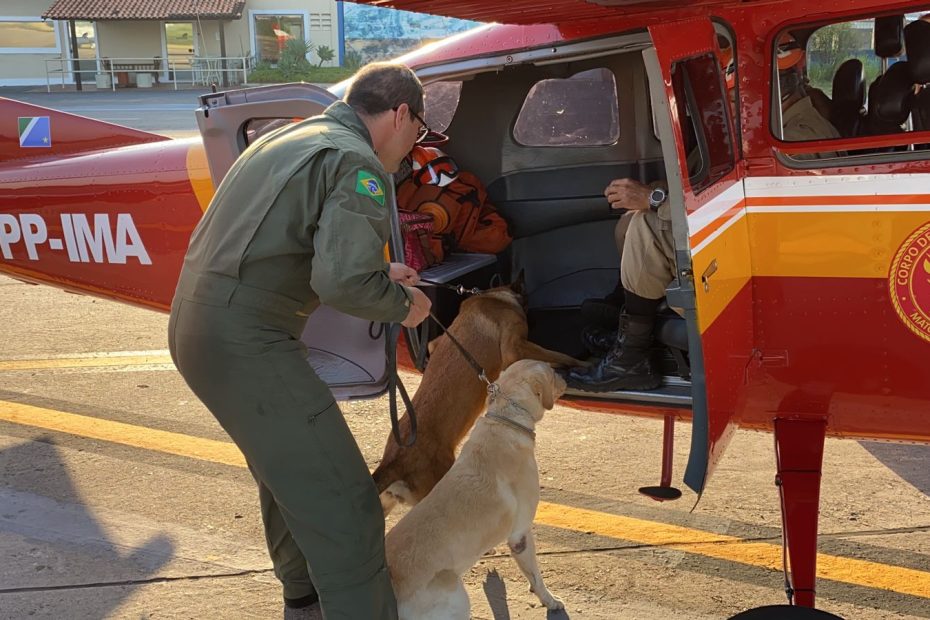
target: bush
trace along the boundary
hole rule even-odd
[[[292,81],[311,67],[307,57],[313,50],[315,46],[304,39],[290,38],[286,42],[279,59],[278,68],[285,77],[285,81]]]
[[[274,68],[266,63],[260,63],[248,76],[249,82],[262,83],[279,83],[299,81],[328,84],[339,82],[353,75],[355,71],[342,67],[319,67],[309,66],[306,70],[291,74],[286,74],[279,68]]]
[[[354,72],[360,69],[363,64],[363,58],[360,52],[354,50],[350,50],[345,53],[343,65],[346,69],[349,69]]]
[[[320,60],[318,67],[322,67],[322,63],[332,61],[335,56],[335,51],[331,48],[325,45],[321,45],[317,50],[317,54]]]

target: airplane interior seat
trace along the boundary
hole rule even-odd
[[[865,92],[865,75],[863,63],[859,59],[851,58],[841,64],[834,76],[832,84],[832,102],[829,120],[843,137],[853,137],[858,135],[864,116]]]
[[[904,15],[903,14],[875,18],[874,29],[874,51],[877,56],[881,58],[894,58],[899,56],[902,52],[904,48]]]
[[[905,27],[905,37],[908,60],[913,84],[930,85],[930,23],[918,19]],[[914,130],[919,131],[930,131],[930,87],[925,87],[915,96],[913,104],[912,115]],[[930,145],[920,145],[920,148],[926,148]]]
[[[860,133],[864,135],[878,135],[903,132],[902,126],[910,112],[901,119],[901,113],[907,102],[902,90],[905,72],[903,68],[893,69],[902,63],[899,61],[890,67],[886,73],[878,76],[869,86],[867,93],[867,111],[865,123]],[[876,56],[885,60],[899,57],[904,49],[904,14],[875,17],[873,45]],[[900,148],[872,149],[870,152],[893,152]]]
[[[905,132],[903,126],[910,115],[914,99],[911,73],[908,61],[898,61],[873,83],[869,90],[868,112],[865,135],[879,135]],[[895,147],[891,149],[883,149],[878,152],[905,151],[907,147]]]

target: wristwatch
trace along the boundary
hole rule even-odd
[[[655,187],[652,191],[649,197],[649,205],[652,210],[656,211],[664,203],[667,198],[667,194],[666,190],[660,187]]]

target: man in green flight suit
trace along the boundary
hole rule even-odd
[[[391,175],[425,132],[423,88],[414,73],[402,65],[379,63],[361,69],[343,100],[330,106],[322,115],[277,130],[251,145],[229,170],[191,239],[171,309],[169,340],[172,357],[182,376],[242,451],[257,482],[268,550],[283,588],[286,617],[310,617],[308,607],[318,599],[327,620],[372,620],[397,618],[396,604],[385,562],[383,512],[369,470],[331,392],[308,363],[300,336],[309,315],[322,303],[366,320],[416,326],[428,316],[430,301],[415,285],[417,273],[401,264],[389,264],[384,260],[393,190]]]

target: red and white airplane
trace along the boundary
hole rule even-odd
[[[671,496],[671,442],[674,419],[691,420],[692,442],[684,483],[700,495],[737,427],[772,431],[790,569],[788,618],[814,605],[819,494],[824,436],[930,443],[930,147],[930,23],[920,20],[930,3],[880,0],[827,0],[814,4],[793,0],[588,0],[532,1],[389,0],[369,3],[495,23],[423,48],[402,58],[426,83],[428,123],[451,137],[443,149],[484,181],[494,204],[509,221],[515,242],[501,255],[454,255],[428,278],[479,288],[521,269],[526,275],[532,340],[578,355],[579,303],[612,290],[618,270],[611,213],[602,193],[610,179],[668,180],[679,275],[666,292],[669,304],[685,311],[665,317],[658,333],[664,353],[664,385],[656,391],[566,395],[563,403],[579,408],[666,418],[662,484],[651,493]],[[230,165],[268,122],[314,116],[343,93],[345,83],[326,90],[303,84],[242,89],[203,95],[196,113],[203,138],[176,140],[0,98],[0,273],[163,311],[168,309],[190,234]],[[371,340],[367,324],[324,309],[307,326],[312,360],[341,396],[379,395],[387,383],[384,340]],[[807,52],[797,70],[810,106],[837,129],[835,139],[786,142],[779,44],[787,36]],[[441,316],[453,318],[458,301],[450,291],[437,291],[434,302]],[[407,346],[414,358],[421,341],[410,332]]]

